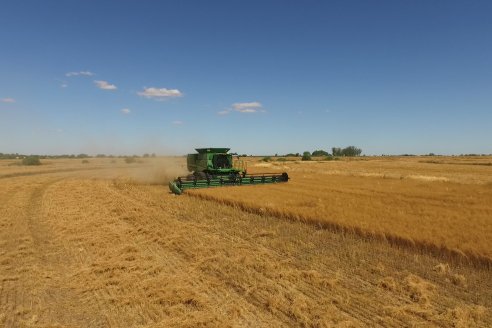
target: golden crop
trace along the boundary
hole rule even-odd
[[[240,207],[246,210],[310,222],[336,230],[354,232],[361,236],[383,238],[397,245],[404,245],[454,257],[465,257],[476,263],[492,265],[492,166],[488,165],[492,160],[479,158],[475,161],[465,162],[451,158],[436,161],[399,158],[369,160],[318,162],[249,163],[255,172],[284,170],[290,173],[291,180],[286,184],[193,190],[191,194]]]
[[[312,225],[268,215],[268,208],[275,208],[272,195],[287,197],[283,201],[290,209],[301,208],[300,214],[318,209],[319,197],[324,201],[334,195],[330,206],[320,207],[317,213],[326,214],[334,204],[339,206],[338,214],[355,213],[348,207],[371,208],[372,204],[384,209],[382,198],[393,209],[427,188],[417,189],[419,183],[430,184],[424,180],[385,178],[365,175],[379,174],[365,165],[348,162],[334,164],[333,169],[343,173],[324,172],[332,187],[315,186],[320,174],[306,171],[310,169],[327,168],[327,164],[289,164],[293,179],[285,185],[214,189],[198,192],[259,207],[259,215],[212,201],[170,194],[164,182],[165,178],[183,171],[183,158],[173,159],[150,159],[141,163],[127,164],[122,160],[90,159],[90,163],[82,165],[80,160],[56,160],[37,168],[24,169],[0,161],[0,327],[266,327],[299,326],[307,327],[428,326],[487,327],[492,325],[492,278],[490,268],[462,265],[410,249],[401,249],[367,238],[335,232]],[[441,203],[446,190],[442,188],[425,194],[429,202]],[[395,197],[390,192],[382,193],[388,186],[393,186]],[[229,197],[227,193],[241,195],[241,199]],[[401,181],[408,189],[396,188]],[[313,181],[313,190],[305,183]],[[383,211],[381,215],[389,215],[393,211]],[[385,174],[395,174],[390,167]]]

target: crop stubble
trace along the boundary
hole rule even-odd
[[[353,232],[362,236],[388,240],[392,243],[486,266],[492,266],[492,182],[492,167],[488,166],[452,165],[416,162],[415,160],[402,159],[398,162],[391,160],[314,163],[275,163],[251,168],[256,171],[267,170],[286,170],[290,172],[291,180],[286,184],[260,186],[253,189],[242,187],[193,190],[191,195],[235,206],[257,213],[262,213],[314,223],[335,230]]]
[[[93,327],[112,326],[286,326],[356,326],[379,325],[391,326],[430,325],[439,326],[462,325],[488,326],[492,321],[490,310],[492,298],[486,291],[492,288],[490,272],[484,269],[451,265],[429,256],[392,248],[384,244],[335,233],[297,222],[290,222],[266,215],[256,215],[218,204],[189,197],[176,197],[168,194],[165,186],[143,184],[124,178],[140,167],[116,168],[106,166],[109,170],[77,171],[5,178],[0,183],[0,324],[13,327],[20,326],[50,327],[55,326]]]

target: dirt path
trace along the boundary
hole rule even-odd
[[[58,327],[203,326],[258,327],[302,326],[311,327],[348,326],[484,326],[491,325],[492,283],[490,272],[467,268],[450,267],[429,256],[413,254],[378,243],[336,234],[298,223],[245,213],[240,210],[185,196],[179,197],[168,194],[165,187],[135,184],[123,179],[97,178],[97,171],[3,178],[0,187],[0,325],[8,327]]]

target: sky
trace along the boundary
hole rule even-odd
[[[437,154],[492,153],[492,1],[313,1],[262,0],[258,1],[161,1],[3,0],[0,7],[0,152],[31,154],[144,154],[177,155],[189,153],[198,147],[230,147],[234,152],[252,154],[281,154],[355,145],[368,155],[393,154]]]

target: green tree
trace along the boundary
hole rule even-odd
[[[22,165],[41,165],[41,163],[39,157],[40,156],[28,156],[22,159]]]
[[[361,156],[359,155],[363,152],[362,151],[361,149],[354,146],[349,146],[345,148],[344,147],[343,152],[342,150],[343,156],[353,157],[356,156]]]
[[[305,151],[303,154],[302,159],[300,160],[305,161],[310,161],[311,159],[311,153],[309,151]]]
[[[316,157],[321,156],[328,156],[329,154],[329,153],[323,150],[316,150],[312,152],[312,156]]]
[[[339,147],[333,147],[332,150],[332,155],[335,156],[345,156],[349,157],[360,156],[362,152],[362,150],[361,149],[354,146],[350,146],[343,148],[343,149]]]
[[[335,156],[343,156],[342,151],[342,149],[338,147],[333,147],[332,150],[332,155]]]

